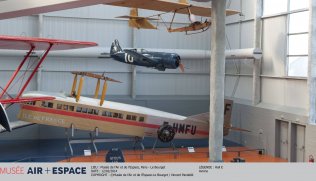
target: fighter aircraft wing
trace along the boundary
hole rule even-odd
[[[134,57],[138,57],[138,60],[142,62],[142,63],[149,64],[153,66],[155,66],[156,63],[158,63],[154,60],[148,57],[144,56],[144,55],[137,52],[133,50],[125,49],[124,51],[130,55],[132,55]]]
[[[189,7],[191,13],[195,15],[206,17],[211,17],[211,13],[212,9],[211,7],[203,7],[197,6],[190,4],[185,3],[175,2],[164,0],[119,0],[121,1],[117,1],[110,3],[106,3],[104,4],[108,5],[137,8],[150,10],[166,12],[175,12],[181,14],[190,14],[188,13],[188,9]],[[225,11],[227,16],[236,14],[240,13],[238,11],[230,10],[229,9]]]

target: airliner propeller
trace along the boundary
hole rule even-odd
[[[160,127],[157,131],[158,139],[162,142],[166,143],[172,141],[175,135],[175,129],[171,126],[167,124],[165,124],[161,126]]]

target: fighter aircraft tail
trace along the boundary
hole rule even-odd
[[[119,41],[118,40],[114,40],[114,41],[111,46],[110,55],[112,55],[122,51],[122,49],[120,45],[119,46]]]
[[[11,129],[8,117],[4,108],[2,104],[0,102],[0,125],[4,127],[6,130],[7,131],[11,132]]]

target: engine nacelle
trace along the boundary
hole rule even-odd
[[[162,142],[167,143],[173,140],[176,133],[174,128],[171,125],[165,124],[161,126],[160,127],[157,131],[157,135],[159,140]]]
[[[179,55],[177,54],[171,53],[173,54],[168,55],[165,59],[162,60],[163,67],[169,69],[177,69],[179,66],[181,62],[181,59]]]

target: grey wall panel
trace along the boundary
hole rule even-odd
[[[235,82],[236,82],[237,78],[237,76],[225,76],[225,96],[230,97],[234,97],[233,91]]]
[[[199,73],[205,73],[209,74],[210,70],[210,60],[208,59],[204,59],[206,60],[182,60],[182,64],[185,66],[185,70],[184,73],[190,72]]]
[[[250,106],[251,102],[246,103],[236,100],[234,103],[232,119],[232,125],[243,128],[252,131],[249,133],[245,132],[235,133],[233,132],[226,138],[230,140],[238,142],[242,144],[251,148],[263,148],[267,151],[266,153],[270,155],[274,155],[275,151],[275,123],[276,119],[280,119],[288,121],[302,124],[306,124],[307,118],[306,114],[298,113],[291,108],[284,106],[281,109],[276,107],[271,104],[260,104],[256,106]]]
[[[243,74],[253,74],[253,60],[240,60],[241,63],[239,64],[241,64],[240,69],[240,73]]]
[[[44,37],[57,38],[76,40],[89,41],[97,42],[100,46],[104,46],[109,47],[114,39],[119,39],[122,45],[130,47],[131,45],[131,34],[132,32],[128,25],[127,21],[114,21],[110,20],[88,19],[72,18],[50,17],[45,17],[44,26]]]
[[[237,85],[236,92],[234,97],[237,98],[247,100],[251,100],[252,98],[252,77],[246,77],[241,76],[238,81],[237,78],[235,83],[234,81],[234,87],[236,83]]]
[[[255,3],[258,1],[252,0],[240,0],[242,4],[242,14],[244,15],[244,19],[253,19],[254,17],[254,13]]]
[[[172,74],[174,75],[166,74],[148,74],[137,74],[137,94],[140,95],[208,95],[209,91],[209,75],[180,74]]]
[[[285,69],[286,55],[287,51],[286,36],[287,38],[286,29],[286,16],[282,16],[280,17],[265,19],[263,23],[263,57],[264,61],[262,63],[262,74],[266,75],[285,76],[286,74]]]
[[[157,30],[136,30],[136,37],[137,35],[136,45],[139,47],[155,48],[172,49],[191,49],[206,50],[210,50],[210,30],[209,30],[205,32],[189,36],[184,33],[170,33],[166,31],[165,27],[164,27]]]
[[[264,78],[263,80],[262,78],[262,102],[263,102],[280,105],[284,105],[284,100],[285,84],[285,80],[275,79]]]
[[[307,81],[305,80],[289,80],[285,81],[285,94],[284,92],[285,100],[285,106],[292,107],[297,107],[302,108],[307,110],[308,108],[308,95],[305,93],[309,91],[308,90]]]
[[[130,65],[118,62],[111,59],[83,58],[72,58],[52,57],[48,57],[46,61],[44,62],[42,67],[44,70],[51,71],[87,71],[103,73],[104,72],[129,72],[131,71],[131,67]]]
[[[0,34],[3,35],[25,36],[37,36],[38,34],[38,17],[36,16],[29,16],[27,17],[23,17],[5,20],[0,20]]]
[[[226,26],[226,49],[237,49],[241,48],[240,45],[240,26],[242,26],[238,23],[234,24],[231,24]]]
[[[266,78],[262,79],[262,102],[278,105],[307,109],[307,94],[306,96],[307,88],[307,84],[305,80],[283,80],[277,79]]]
[[[248,21],[250,22],[246,22],[242,23],[241,30],[241,48],[253,48],[254,44],[253,41],[254,43],[254,22],[252,21]]]
[[[7,70],[12,71],[16,69],[20,63],[23,58],[24,57],[6,57],[2,56],[0,60],[1,60],[0,70],[3,71],[3,70]]]

